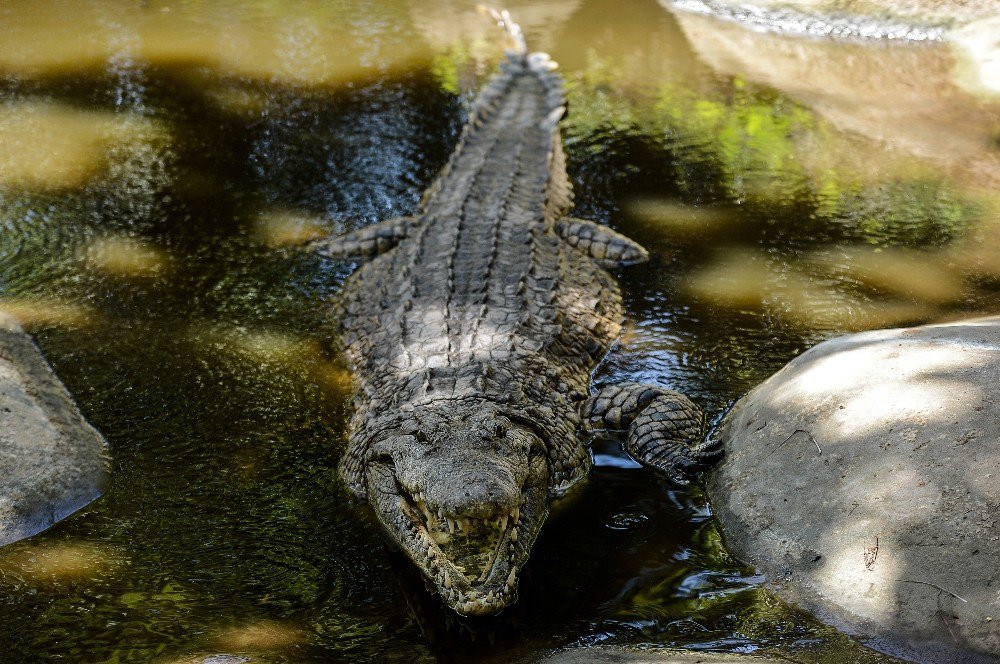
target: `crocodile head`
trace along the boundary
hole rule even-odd
[[[425,414],[419,418],[408,418],[398,430],[373,444],[364,471],[368,497],[391,540],[409,557],[448,605],[463,616],[493,616],[515,600],[518,575],[547,513],[548,470],[542,442],[527,426],[515,423],[493,408],[484,408],[462,415]]]

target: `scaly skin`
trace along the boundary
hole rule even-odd
[[[600,395],[588,401],[590,371],[619,335],[624,311],[618,286],[602,266],[633,264],[647,258],[642,247],[600,225],[563,217],[572,204],[557,125],[564,108],[563,85],[547,55],[509,52],[500,72],[481,93],[459,145],[442,174],[426,194],[418,216],[387,221],[320,245],[328,255],[370,257],[346,283],[339,301],[340,338],[356,384],[348,448],[339,468],[350,489],[370,502],[390,539],[410,557],[448,605],[462,615],[492,615],[516,600],[517,576],[547,515],[549,502],[586,477],[592,462],[585,438],[596,429],[608,429],[597,407]],[[716,454],[711,448],[692,448],[701,425],[697,409],[685,399],[687,419],[661,430],[652,411],[641,431],[643,445],[657,455],[659,469],[683,475]],[[642,417],[641,409],[620,414],[606,421],[627,428]],[[667,407],[673,394],[659,387],[658,400],[642,397],[643,406]]]

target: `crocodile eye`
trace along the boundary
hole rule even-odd
[[[411,436],[418,442],[426,442],[426,434],[416,426],[410,426],[412,427],[405,428],[401,430],[402,435],[407,436]]]
[[[508,428],[506,424],[497,422],[494,426],[493,435],[496,438],[502,438],[507,435]]]

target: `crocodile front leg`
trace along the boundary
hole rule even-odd
[[[355,258],[372,258],[394,247],[411,232],[416,225],[417,217],[396,217],[341,235],[323,239],[310,243],[307,248],[313,250],[326,257],[338,259]]]
[[[572,246],[590,257],[603,267],[609,268],[631,266],[647,261],[650,255],[640,244],[605,226],[594,222],[570,217],[565,217],[556,222],[555,231]]]
[[[623,449],[638,462],[665,473],[672,481],[684,483],[698,471],[707,467],[721,457],[723,451],[719,442],[699,443],[702,432],[702,417],[699,408],[682,394],[653,384],[627,382],[602,388],[584,403],[582,413],[587,427],[594,433],[605,433],[624,437]]]

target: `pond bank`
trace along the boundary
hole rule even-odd
[[[675,7],[685,12],[708,15],[746,25],[755,29],[816,37],[831,37],[858,40],[898,40],[920,42],[946,42],[952,46],[956,55],[956,78],[971,90],[989,95],[1000,95],[1000,48],[995,39],[1000,23],[1000,7],[989,0],[972,0],[968,2],[936,0],[756,0],[749,2],[730,0],[661,0],[665,6]]]

